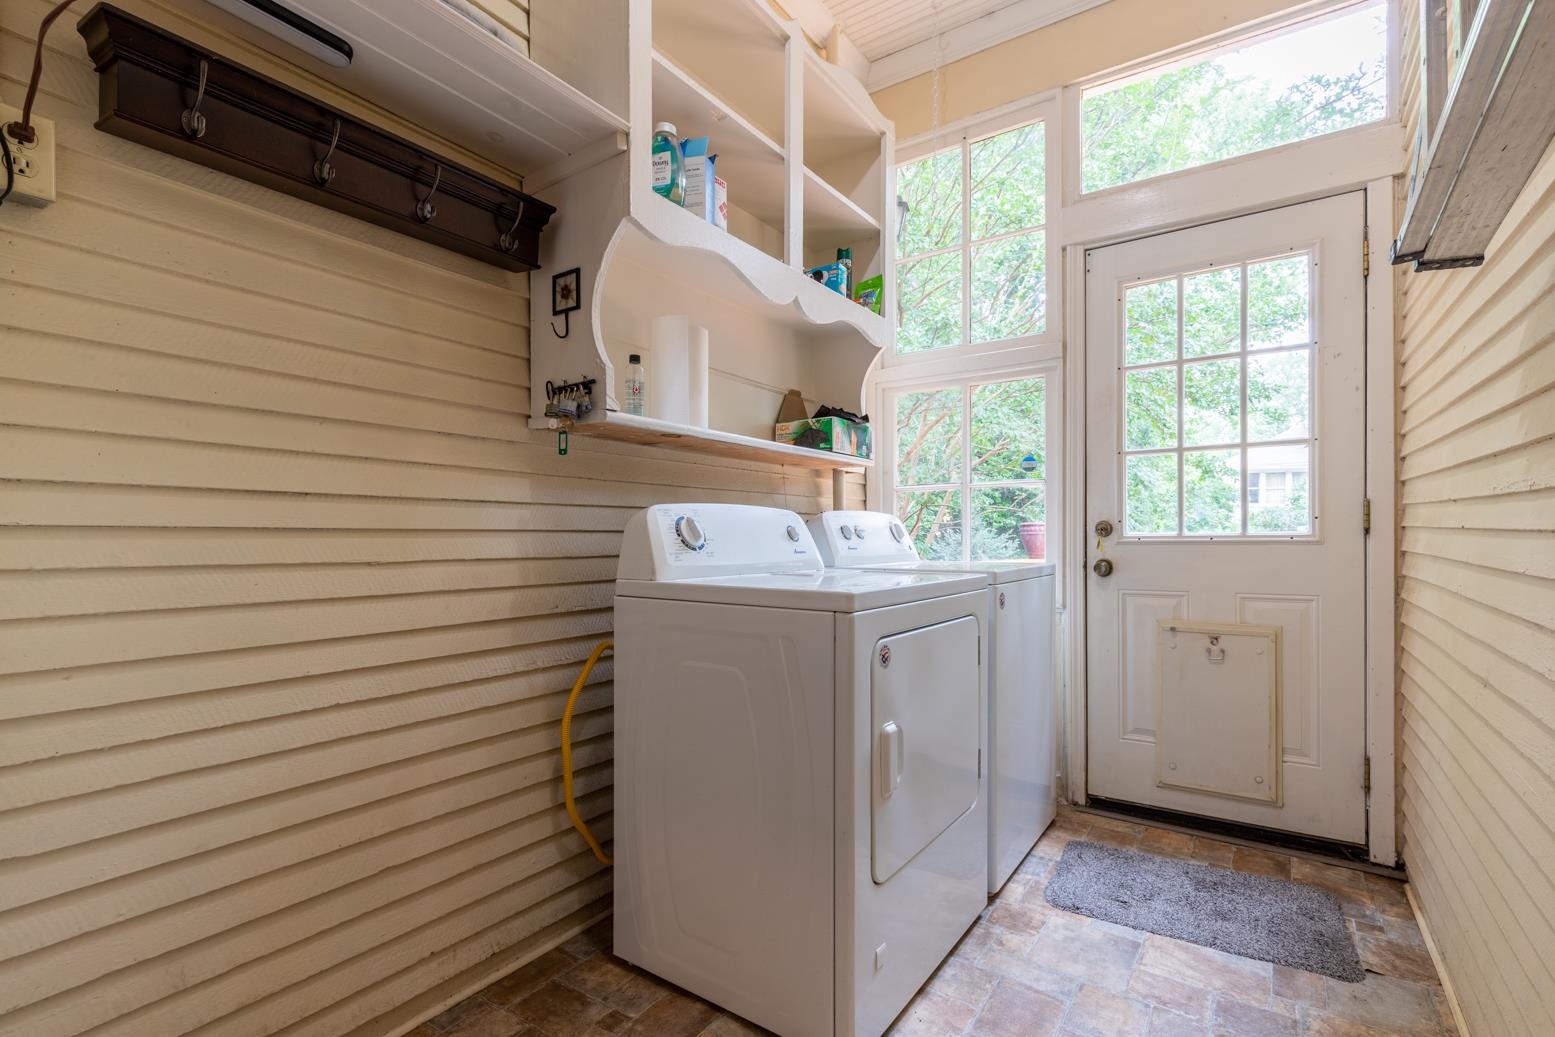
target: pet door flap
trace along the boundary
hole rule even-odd
[[[1160,619],[1157,632],[1159,685],[1156,743],[1158,787],[1192,790],[1280,805],[1280,628],[1230,623],[1219,624]]]

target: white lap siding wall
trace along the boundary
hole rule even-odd
[[[97,81],[70,16],[52,31],[38,112],[59,122],[59,202],[44,210],[9,204],[0,211],[0,1036],[67,1037],[105,1026],[118,1037],[385,1034],[536,954],[608,912],[610,879],[571,830],[561,805],[557,727],[566,692],[594,642],[609,635],[615,558],[626,517],[647,503],[685,498],[786,506],[807,514],[830,504],[828,475],[573,439],[571,455],[558,457],[554,436],[526,430],[528,280],[94,131]],[[579,805],[605,838],[611,823],[611,667],[607,658],[582,700],[576,729]],[[429,145],[448,147],[151,0],[126,7]],[[19,104],[43,1],[0,4],[0,99]]]

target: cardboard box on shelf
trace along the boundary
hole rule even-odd
[[[836,417],[823,417],[777,423],[775,427],[774,440],[830,452],[864,458],[872,457],[870,425]]]

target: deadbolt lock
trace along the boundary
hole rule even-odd
[[[1093,566],[1093,570],[1097,576],[1105,578],[1111,575],[1114,569],[1114,563],[1109,559],[1103,558],[1096,561]]]
[[[1112,536],[1114,532],[1114,526],[1112,522],[1108,520],[1100,520],[1095,524],[1094,531],[1099,538],[1104,538]]]

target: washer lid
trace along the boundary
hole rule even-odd
[[[615,592],[619,596],[850,613],[932,599],[955,594],[986,589],[990,584],[987,575],[970,574],[841,569],[821,571],[789,571],[667,581],[618,579]]]

